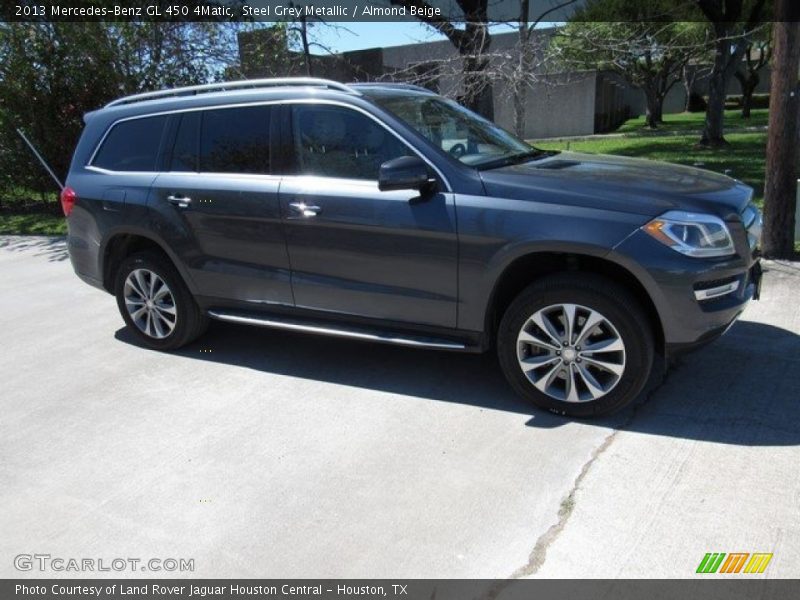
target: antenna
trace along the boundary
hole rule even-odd
[[[20,128],[16,128],[17,132],[36,157],[58,186],[60,190],[64,190],[64,186],[51,168]]]

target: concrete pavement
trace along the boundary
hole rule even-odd
[[[124,330],[113,298],[82,283],[72,272],[61,239],[0,236],[0,340],[4,356],[0,364],[0,577],[43,576],[14,569],[15,555],[41,553],[64,558],[194,558],[195,571],[157,575],[208,577],[691,577],[704,552],[774,552],[765,577],[800,577],[800,311],[800,265],[769,264],[762,298],[722,340],[686,358],[635,407],[603,421],[572,422],[532,409],[508,389],[492,357],[431,352],[219,324],[191,347],[171,355],[138,348]],[[122,576],[154,576],[140,569]],[[76,576],[50,570],[45,576]]]

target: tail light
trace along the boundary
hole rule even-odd
[[[77,195],[73,189],[69,187],[65,187],[62,191],[60,195],[60,199],[63,211],[65,216],[68,217],[72,211],[74,207],[75,203],[77,199]]]

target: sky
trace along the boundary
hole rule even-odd
[[[447,39],[432,28],[416,21],[407,22],[359,22],[333,23],[328,27],[320,27],[315,33],[318,41],[337,53],[352,50],[403,45]],[[507,25],[499,25],[489,28],[492,33],[497,32],[514,31]]]

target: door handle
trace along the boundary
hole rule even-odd
[[[193,200],[189,197],[172,195],[170,195],[165,198],[168,202],[181,208],[188,208]]]
[[[318,206],[314,205],[310,205],[303,202],[293,202],[289,203],[289,207],[298,212],[301,216],[306,217],[312,217],[316,216],[320,213],[322,209]]]

